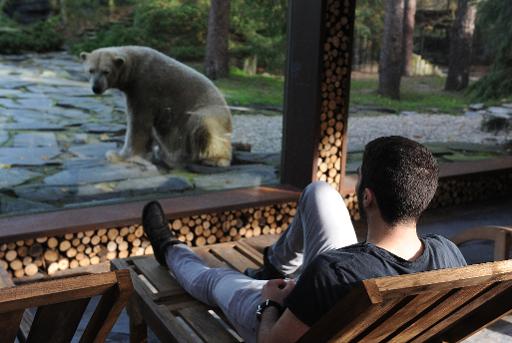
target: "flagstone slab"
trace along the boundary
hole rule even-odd
[[[488,108],[488,110],[493,115],[502,117],[511,115],[512,114],[512,110],[511,108],[501,107],[492,107]]]
[[[62,163],[63,169],[84,169],[89,168],[104,167],[107,165],[112,164],[107,160],[106,160],[104,156],[99,157],[101,158],[91,158],[83,159],[79,158],[71,159],[64,160]]]
[[[198,175],[193,178],[193,183],[196,189],[207,190],[211,190],[228,189],[246,187],[253,187],[263,185],[276,184],[279,182],[276,170],[274,167],[266,165],[248,165],[235,171],[208,175]]]
[[[149,193],[163,193],[182,192],[193,188],[192,184],[183,178],[169,175],[160,175],[158,176],[125,180],[118,183],[115,188],[116,191],[126,191],[134,194]]]
[[[176,193],[180,193],[192,189],[193,186],[187,181],[182,178],[173,176],[155,176],[150,177],[131,179],[119,182],[115,181],[90,184],[84,184],[61,186],[48,185],[26,186],[18,187],[14,189],[15,194],[19,197],[42,202],[51,202],[78,203],[83,206],[83,202],[88,201],[98,201],[103,200],[114,201],[118,201],[143,195],[163,193],[167,194]]]
[[[6,169],[0,168],[0,189],[9,188],[22,184],[31,179],[42,175],[43,174],[33,172],[25,169],[17,168],[12,168]]]
[[[31,122],[12,123],[2,124],[2,128],[7,130],[28,131],[28,130],[33,131],[61,131],[65,130],[65,126],[57,124],[48,123],[42,122],[37,122],[29,121]]]
[[[48,211],[56,209],[56,207],[49,204],[23,199],[8,197],[0,194],[0,214],[6,214],[4,213],[12,214],[16,214],[18,213],[23,214],[27,212],[27,209],[30,209],[30,213]]]
[[[470,104],[469,107],[470,110],[477,111],[484,109],[485,105],[482,103],[476,103],[474,104]]]
[[[82,125],[82,129],[87,132],[90,133],[104,133],[121,134],[125,133],[126,129],[126,125],[114,124],[110,124],[104,123],[106,124],[89,123],[91,124],[86,124]]]
[[[87,112],[82,110],[76,109],[67,109],[58,107],[51,110],[49,111],[59,117],[64,118],[70,119],[85,120],[90,121],[90,114]]]
[[[7,132],[5,131],[0,131],[0,145],[1,145],[7,142],[9,138],[9,136]],[[0,128],[2,127],[0,124]],[[1,124],[1,120],[0,122]]]
[[[502,152],[502,148],[496,145],[482,144],[463,142],[450,142],[447,146],[449,149],[457,151],[462,151],[467,152],[498,153]]]
[[[49,95],[52,99],[56,100],[63,97],[74,97],[91,96],[91,92],[90,88],[85,86],[81,87],[71,86],[62,86],[56,85],[52,86],[48,85],[39,85],[27,87],[28,92],[37,93]]]
[[[112,150],[117,150],[117,143],[94,143],[92,144],[78,145],[70,147],[68,151],[76,155],[81,158],[101,158],[105,159],[105,155],[107,151]]]
[[[68,187],[60,186],[50,186],[42,184],[31,186],[20,186],[13,189],[14,192],[18,198],[30,199],[34,201],[43,202],[63,202],[72,200],[76,199],[76,195],[78,192],[78,186],[72,186]]]
[[[105,105],[100,101],[91,98],[79,97],[75,97],[73,98],[66,98],[57,100],[56,105],[61,107],[68,108],[79,109],[90,112],[96,112],[101,113],[108,112],[112,112],[112,107]]]
[[[0,87],[4,89],[16,89],[23,88],[29,86],[33,84],[32,82],[23,81],[13,80],[2,80]]]
[[[59,125],[60,118],[55,115],[45,111],[39,111],[24,109],[11,109],[6,111],[12,118],[14,122],[18,123],[37,124],[41,124],[42,122],[50,124]]]
[[[17,102],[18,108],[43,110],[51,108],[53,106],[53,102],[50,98],[46,97],[30,97],[28,98],[23,98],[17,99]]]
[[[54,159],[62,152],[57,148],[48,148],[0,148],[0,164],[14,166],[39,166],[60,164],[60,161]]]
[[[33,147],[58,147],[58,143],[55,134],[50,132],[35,132],[33,133],[21,133],[17,134],[14,138],[13,146],[22,148]]]
[[[147,170],[144,168],[139,166],[135,166],[131,164],[123,163],[124,164],[107,165],[103,167],[73,169],[69,170],[64,170],[53,175],[49,176],[44,179],[44,183],[48,185],[57,185],[61,186],[109,182],[135,178],[154,176],[159,175],[158,170]]]
[[[21,95],[19,94],[23,94],[23,92],[19,90],[7,89],[0,89],[0,97],[4,98],[5,97],[17,97]],[[1,88],[1,84],[0,86]]]
[[[17,108],[18,106],[18,105],[14,100],[7,98],[0,98],[0,106],[7,109],[13,108]]]
[[[235,151],[233,154],[233,160],[235,163],[246,164],[266,164],[274,166],[280,166],[281,158],[281,153],[255,153],[240,151]]]

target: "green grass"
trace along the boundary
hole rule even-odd
[[[214,82],[223,93],[229,105],[238,106],[263,106],[282,107],[283,103],[284,78],[277,76],[262,76],[264,75],[248,76],[238,69],[232,69],[229,78],[221,79]]]
[[[373,75],[360,78],[356,75],[351,82],[350,106],[364,106],[389,109],[399,113],[403,111],[414,111],[420,113],[434,113],[463,114],[469,105],[474,102],[465,92],[448,92],[444,91],[445,78],[436,76],[410,77],[402,77],[401,88],[401,100],[394,100],[381,96],[377,93],[378,83],[378,75]],[[260,106],[283,107],[284,78],[280,76],[261,75],[249,76],[239,69],[233,68],[228,78],[218,80],[214,82],[225,96],[228,103],[233,106]],[[371,115],[377,112],[370,110],[366,111],[362,110],[351,115]],[[485,103],[488,107],[504,101],[502,98],[501,101],[490,101]],[[191,65],[202,72],[202,65]]]
[[[377,92],[378,82],[377,78],[367,79],[353,79],[351,86],[350,104],[352,105],[381,107],[391,109],[397,112],[403,111],[432,112],[462,114],[464,110],[470,103],[470,99],[465,96],[463,92],[447,92],[443,90],[445,78],[432,76],[430,77],[412,77],[402,78],[401,89],[401,98],[399,101],[380,96]]]

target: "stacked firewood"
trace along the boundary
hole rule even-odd
[[[430,206],[432,208],[441,207],[445,207],[496,198],[512,194],[512,172],[495,174],[483,174],[460,176],[442,179],[439,182],[437,192]]]
[[[33,276],[42,272],[51,275],[57,272],[78,267],[85,267],[116,258],[122,258],[152,254],[153,250],[140,224],[123,227],[93,230],[75,233],[69,233],[62,236],[21,240],[14,242],[0,244],[0,267],[16,278]],[[169,222],[169,228],[174,231],[179,239],[190,246],[202,246],[221,242],[225,242],[267,234],[279,234],[285,230],[291,222],[296,212],[295,203],[290,203],[209,214],[196,215],[174,219]]]
[[[342,149],[346,149],[345,136],[346,128],[348,89],[350,74],[350,27],[349,20],[350,6],[348,1],[328,0],[327,5],[328,11],[325,19],[326,27],[324,46],[324,69],[322,73],[321,94],[322,95],[319,151],[319,156],[317,162],[317,180],[326,181],[336,189],[340,189],[342,174]]]
[[[60,270],[79,267],[85,267],[118,257],[124,257],[151,254],[152,250],[148,240],[144,236],[143,229],[139,224],[127,227],[93,230],[75,233],[69,233],[59,237],[42,237],[3,244],[0,245],[0,267],[11,272],[14,277],[32,276],[42,270],[51,275]]]
[[[467,175],[440,179],[437,191],[429,207],[430,208],[447,207],[476,202],[490,199],[494,199],[512,194],[512,172],[502,172],[504,173]],[[351,216],[352,220],[356,221],[360,219],[357,197],[355,193],[344,195],[345,202]]]
[[[357,196],[355,193],[351,193],[344,196],[344,200],[348,210],[351,218],[354,222],[360,220],[360,214],[358,205]]]

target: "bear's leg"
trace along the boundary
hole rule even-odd
[[[221,125],[223,124],[218,117],[212,116],[192,115],[188,123],[190,135],[189,138],[189,148],[192,161],[201,163],[209,166],[226,167],[230,166],[232,154],[231,139],[231,131],[226,129],[225,125]]]
[[[127,117],[127,124],[124,145],[120,151],[107,151],[107,159],[113,162],[123,161],[135,157],[145,158],[151,153],[152,137],[152,129],[153,115],[142,111],[137,111],[130,106],[128,106]]]

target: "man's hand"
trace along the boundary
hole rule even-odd
[[[258,343],[270,343],[277,342],[281,343],[292,342],[296,342],[303,334],[309,330],[308,326],[302,322],[288,309],[279,318],[279,312],[273,307],[269,307],[263,314],[259,329],[258,338]],[[267,282],[262,290],[262,299],[269,299],[283,305],[284,299],[288,296],[295,286],[295,280],[274,279]]]
[[[262,299],[269,299],[274,301],[282,305],[283,305],[285,299],[295,286],[295,281],[293,280],[273,279],[275,280],[269,280],[265,285],[262,290]]]

